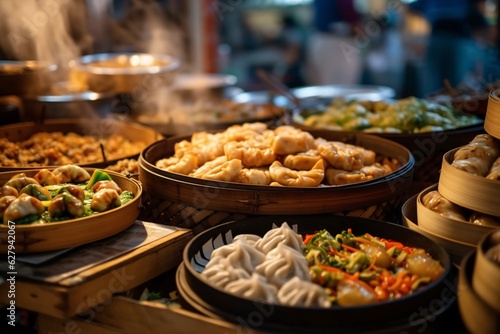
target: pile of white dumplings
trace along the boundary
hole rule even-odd
[[[251,234],[238,234],[231,243],[218,248],[213,251],[202,275],[212,285],[229,293],[256,301],[299,307],[320,307],[329,308],[331,304],[326,291],[320,286],[312,282],[307,262],[303,254],[303,250],[305,246],[301,235],[293,231],[285,221],[280,227],[272,229],[262,237]]]

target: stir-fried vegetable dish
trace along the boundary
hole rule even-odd
[[[356,236],[350,229],[334,236],[324,229],[314,234],[304,235],[304,252],[309,268],[312,280],[326,289],[332,305],[348,306],[365,304],[396,299],[410,294],[424,287],[439,278],[444,273],[444,269],[440,262],[434,259],[424,250],[408,246],[400,242],[373,236],[368,233]]]
[[[458,111],[449,106],[414,97],[410,97],[392,102],[386,101],[346,101],[342,99],[335,100],[327,106],[320,106],[309,108],[294,116],[296,123],[318,128],[327,128],[342,131],[359,131],[377,133],[416,133],[454,129],[476,124],[480,124],[482,120],[474,115]]]

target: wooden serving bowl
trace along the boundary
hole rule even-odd
[[[500,88],[491,92],[488,99],[488,103],[484,126],[485,131],[492,136],[500,140]]]
[[[202,312],[240,324],[238,319],[249,320],[255,312],[259,312],[259,328],[265,332],[302,333],[323,333],[332,332],[367,333],[376,328],[382,333],[397,333],[397,330],[412,332],[422,324],[418,316],[414,322],[408,320],[417,309],[432,306],[433,300],[438,299],[446,288],[445,283],[451,271],[451,263],[445,250],[431,240],[422,235],[398,225],[370,219],[355,217],[346,217],[334,215],[277,216],[259,216],[219,225],[207,230],[193,238],[184,249],[183,260],[178,272],[177,281],[182,297],[188,299],[190,304]],[[439,260],[445,269],[443,275],[424,289],[396,300],[375,303],[362,306],[344,307],[334,305],[330,308],[308,307],[292,307],[255,301],[241,296],[232,295],[210,284],[201,274],[213,250],[231,242],[237,234],[253,234],[262,236],[274,227],[279,226],[286,221],[289,226],[302,235],[326,229],[334,235],[351,227],[354,234],[368,233],[372,235],[400,241],[404,244],[425,249],[433,258]],[[434,316],[438,317],[453,303],[449,300]]]
[[[474,251],[465,256],[462,261],[459,274],[457,295],[458,297],[458,306],[463,321],[466,327],[471,333],[484,334],[492,334],[500,332],[500,314],[483,300],[474,289],[472,283],[472,279],[474,271],[476,256],[476,252]]]
[[[458,169],[452,166],[454,155],[459,147],[448,152],[443,156],[441,172],[438,185],[438,191],[447,199],[456,204],[465,208],[494,216],[500,217],[500,196],[498,195],[500,190],[500,181],[487,179],[478,175],[474,175]]]
[[[110,118],[58,118],[56,119],[48,119],[41,122],[26,122],[0,126],[0,136],[14,142],[23,141],[27,139],[36,133],[43,132],[61,132],[65,134],[71,132],[81,135],[89,135],[98,138],[106,138],[112,135],[120,135],[131,141],[139,141],[143,142],[145,146],[149,145],[164,137],[155,130],[139,124]],[[113,164],[122,159],[139,157],[142,147],[132,154],[116,158],[90,163],[73,163],[85,167],[105,167]],[[22,166],[18,167],[4,166],[0,165],[0,172],[15,170],[31,169],[33,168],[38,169],[42,167]]]
[[[379,137],[363,134],[358,134],[348,137],[328,131],[310,131],[314,137],[320,137],[330,140],[336,140],[364,147],[386,156],[397,158],[403,164],[399,169],[383,177],[366,182],[339,186],[324,186],[312,188],[304,187],[282,187],[264,186],[206,180],[170,172],[161,169],[155,166],[157,160],[174,155],[174,144],[185,139],[190,141],[190,136],[177,136],[158,141],[152,144],[142,152],[139,158],[139,178],[148,194],[154,197],[188,205],[193,208],[252,215],[261,214],[295,214],[300,215],[339,212],[367,207],[404,197],[412,181],[414,159],[406,148],[398,144]]]
[[[429,192],[437,189],[437,184],[436,184],[425,189],[418,194],[417,201],[417,211],[419,226],[427,231],[439,236],[460,242],[473,245],[478,245],[481,239],[487,234],[497,229],[496,227],[475,224],[467,221],[452,218],[444,216],[424,206],[422,199]],[[448,197],[443,195],[439,189],[440,194],[449,199]]]
[[[500,261],[495,262],[490,258],[488,257],[487,252],[491,249],[496,246],[497,254],[500,254],[500,230],[499,229],[486,235],[479,244],[476,254],[474,270],[472,277],[472,286],[475,292],[492,308],[497,312],[500,318],[500,286],[497,281],[500,277]],[[497,256],[499,259],[500,255]]]
[[[131,191],[134,195],[133,199],[121,206],[102,213],[95,214],[90,216],[57,222],[42,224],[11,225],[0,224],[0,252],[5,254],[9,250],[19,254],[24,253],[33,253],[49,251],[73,247],[88,243],[108,237],[120,232],[133,224],[139,215],[142,191],[142,186],[138,181],[115,172],[106,171],[122,190]],[[24,173],[29,177],[34,176],[39,170],[27,170],[13,171],[0,173],[0,181],[2,185],[18,173]],[[91,176],[96,168],[84,168]],[[9,245],[13,245],[15,249],[10,249]]]
[[[444,248],[449,254],[452,262],[457,266],[459,266],[464,256],[465,256],[476,249],[476,245],[444,237],[440,235],[431,232],[419,225],[419,221],[417,215],[417,200],[418,194],[413,196],[404,203],[402,207],[403,223],[402,221],[403,226],[423,235],[432,240]]]

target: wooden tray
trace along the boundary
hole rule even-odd
[[[438,190],[445,198],[458,205],[476,211],[499,217],[500,217],[500,181],[487,179],[478,175],[474,175],[458,169],[452,166],[453,159],[455,152],[460,148],[457,148],[448,152],[443,156],[441,173],[438,185]]]
[[[432,240],[444,248],[450,254],[450,258],[454,265],[459,266],[464,256],[476,249],[476,245],[462,242],[444,237],[433,233],[420,226],[417,215],[417,199],[418,195],[414,195],[404,203],[402,207],[403,225],[404,226],[425,236]]]
[[[164,137],[161,134],[151,128],[136,123],[123,121],[111,118],[60,118],[58,119],[48,119],[41,122],[26,122],[13,124],[4,126],[0,126],[0,138],[5,138],[14,142],[26,140],[34,134],[40,132],[60,132],[65,133],[74,132],[81,135],[90,135],[99,138],[105,138],[114,135],[120,135],[131,141],[141,141],[147,146]],[[133,154],[109,160],[92,163],[75,164],[87,167],[105,167],[113,164],[122,159],[131,158],[137,158],[143,149],[139,149]],[[29,167],[31,166],[18,167],[0,166],[0,172],[25,169],[38,169],[42,167]]]
[[[17,308],[21,308],[60,319],[67,319],[79,314],[86,324],[91,322],[110,302],[113,295],[127,291],[177,266],[182,260],[182,251],[192,235],[189,230],[141,221],[136,221],[131,227],[112,237],[74,249],[40,264],[23,263],[20,256],[16,262],[16,285],[15,304]],[[10,301],[8,296],[9,284],[1,284],[0,289],[0,302],[7,306]],[[1,264],[1,272],[6,272],[7,261]]]
[[[295,214],[300,215],[320,213],[332,213],[364,208],[386,202],[396,198],[401,198],[408,190],[412,181],[414,161],[413,157],[407,149],[399,144],[379,137],[362,134],[358,134],[348,137],[328,131],[313,131],[311,135],[329,140],[337,140],[361,146],[383,155],[396,158],[402,163],[402,167],[388,175],[368,182],[339,186],[309,188],[303,187],[280,187],[249,185],[227,182],[220,182],[205,180],[166,171],[156,167],[155,162],[161,158],[173,155],[175,143],[185,139],[189,140],[191,136],[172,137],[154,143],[144,150],[139,157],[139,179],[150,196],[200,209],[253,215],[284,214]]]
[[[142,191],[142,186],[138,181],[115,172],[106,171],[119,186],[123,190],[131,191],[134,195],[134,199],[121,206],[102,213],[80,218],[43,224],[14,225],[13,233],[7,225],[0,224],[0,253],[7,253],[9,244],[16,247],[10,250],[17,254],[49,251],[81,245],[111,236],[125,229],[134,223],[139,214]],[[27,177],[32,177],[38,170],[30,169],[0,173],[0,184],[4,184],[13,176],[21,172],[25,173]],[[91,176],[96,168],[85,168]],[[11,236],[15,237],[14,241]]]
[[[491,92],[489,96],[487,109],[484,126],[485,131],[492,136],[500,140],[500,88]]]

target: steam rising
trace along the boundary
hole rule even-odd
[[[85,33],[86,27],[86,18],[84,12],[79,7],[85,6],[85,1],[57,0],[47,0],[43,1],[37,0],[1,0],[0,5],[0,14],[2,18],[0,25],[2,33],[0,37],[0,48],[3,53],[3,58],[14,60],[38,60],[47,61],[59,64],[64,64],[71,59],[79,56],[83,50],[91,49],[92,39]]]

